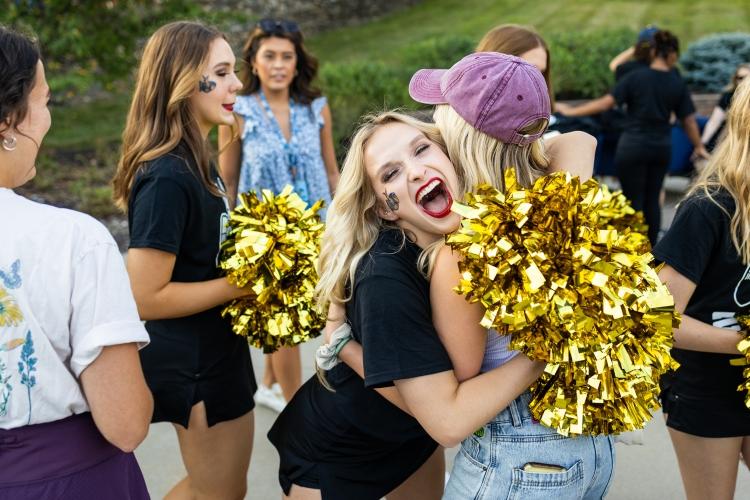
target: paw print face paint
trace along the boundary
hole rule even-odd
[[[204,75],[199,83],[199,88],[200,92],[207,93],[213,91],[216,87],[216,81],[208,81],[208,75]]]
[[[384,191],[385,201],[388,208],[391,212],[396,212],[399,208],[399,200],[397,195],[393,192],[387,193],[387,191]]]

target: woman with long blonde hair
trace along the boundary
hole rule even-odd
[[[123,137],[122,153],[113,182],[115,201],[128,212],[130,239],[127,266],[138,309],[151,337],[151,344],[140,353],[144,372],[155,401],[153,422],[168,421],[175,426],[187,475],[167,494],[167,498],[243,498],[246,490],[246,480],[253,440],[253,394],[256,387],[247,344],[243,338],[235,335],[220,313],[222,304],[247,293],[221,277],[216,265],[220,245],[225,236],[228,206],[221,180],[213,164],[207,140],[211,130],[218,125],[231,125],[234,121],[232,108],[241,83],[234,74],[235,56],[221,33],[196,22],[173,22],[157,30],[145,45]]]
[[[280,478],[284,493],[294,498],[381,498],[439,498],[443,489],[443,457],[437,443],[452,447],[514,400],[537,376],[539,367],[522,356],[461,383],[432,324],[434,309],[430,307],[429,256],[445,235],[457,229],[459,219],[450,209],[454,195],[462,190],[436,127],[394,112],[367,119],[354,138],[329,215],[320,258],[319,302],[333,324],[345,315],[355,338],[341,337],[329,351],[348,363],[335,365],[327,374],[327,382],[335,392],[329,392],[315,376],[305,383],[268,434],[281,455]],[[507,160],[534,156],[545,169],[548,162],[540,147],[530,141]],[[543,112],[530,119],[538,125],[529,133],[538,138],[544,128]],[[542,95],[549,108],[545,85],[541,83]],[[507,120],[519,118],[526,108]],[[583,146],[578,139],[573,147]]]
[[[328,390],[316,376],[306,381],[281,414],[268,434],[280,455],[279,481],[289,498],[361,499],[438,498],[442,495],[444,463],[441,446],[453,446],[518,396],[541,372],[542,367],[522,355],[501,367],[459,384],[447,355],[432,325],[428,280],[417,265],[421,252],[458,227],[458,216],[449,210],[459,183],[434,125],[392,111],[367,119],[354,137],[328,217],[320,254],[318,296],[324,311],[332,304],[344,309],[356,341],[345,344],[341,353],[356,369],[340,362],[327,373]]]
[[[727,115],[726,137],[718,145],[707,165],[678,207],[673,223],[652,253],[665,264],[659,275],[674,297],[676,309],[683,315],[680,327],[675,330],[675,342],[672,355],[681,365],[672,375],[662,377],[662,401],[667,425],[680,468],[687,499],[718,498],[733,499],[740,458],[750,459],[750,411],[745,404],[746,394],[737,390],[743,379],[743,367],[730,365],[730,361],[739,356],[737,344],[743,336],[735,316],[748,312],[750,305],[750,80],[746,79],[737,88]]]
[[[529,188],[536,179],[552,171],[539,139],[546,128],[550,109],[549,100],[542,76],[535,67],[520,58],[498,53],[475,53],[464,58],[448,70],[422,69],[414,75],[410,84],[410,96],[419,102],[437,105],[434,118],[458,175],[461,191],[471,191],[481,184],[489,184],[504,193],[504,172],[511,167],[520,185]],[[605,495],[612,475],[614,456],[612,440],[607,436],[585,436],[567,438],[533,420],[529,407],[531,395],[527,389],[476,432],[466,437],[456,458],[444,498],[449,500],[476,497],[487,491],[497,498],[511,497],[519,493],[528,498],[599,499]],[[518,352],[509,349],[509,339],[479,325],[485,312],[480,303],[470,303],[453,291],[461,279],[458,255],[445,245],[439,248],[431,276],[430,294],[435,328],[450,357],[457,379],[464,380],[506,365],[518,357]],[[565,166],[585,180],[591,176],[591,162]]]

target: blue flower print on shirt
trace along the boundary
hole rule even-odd
[[[37,358],[32,356],[34,353],[33,342],[30,331],[28,330],[21,354],[21,360],[18,364],[18,370],[21,375],[21,384],[26,385],[28,398],[29,410],[27,425],[30,423],[32,413],[31,388],[36,385],[36,378],[32,373],[36,371]]]

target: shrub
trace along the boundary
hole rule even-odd
[[[459,60],[466,55],[473,52],[477,42],[472,38],[467,36],[453,35],[444,37],[428,39],[406,48],[401,56],[402,66],[409,69],[410,76],[415,71],[422,68],[447,68]]]
[[[742,63],[750,62],[750,34],[742,33],[724,33],[704,37],[691,44],[680,59],[684,78],[688,85],[695,91],[714,92],[721,92],[729,82],[737,66]]]
[[[552,66],[553,88],[558,99],[575,99],[599,97],[610,89],[614,81],[613,75],[608,66],[610,60],[624,49],[632,45],[636,38],[636,32],[626,29],[602,30],[584,33],[570,32],[556,34],[546,37],[552,56]]]
[[[389,63],[375,62],[336,63],[323,65],[320,72],[321,86],[328,97],[334,118],[334,138],[338,145],[345,145],[361,116],[365,113],[398,107],[413,109],[425,107],[411,100],[408,94],[408,82],[413,73],[420,68],[447,68],[474,49],[477,41],[467,36],[453,35],[429,39],[406,48]],[[547,37],[553,57],[553,74],[556,96],[564,98],[594,98],[604,93],[612,86],[613,76],[608,68],[609,60],[636,40],[635,32],[629,30],[603,31],[588,33],[567,33]],[[339,156],[345,155],[344,148],[338,147]]]

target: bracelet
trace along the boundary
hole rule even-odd
[[[349,336],[340,341],[335,347],[334,354],[335,352],[335,357],[338,358],[345,345],[353,338]]]

